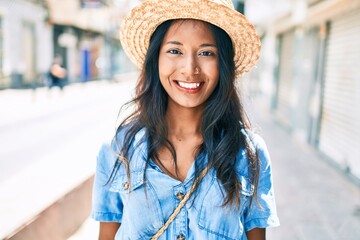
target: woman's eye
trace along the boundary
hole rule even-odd
[[[204,56],[212,56],[216,55],[212,52],[208,51],[204,51],[199,54],[199,55]]]
[[[173,54],[180,54],[182,53],[178,50],[174,49],[167,51],[168,53]]]

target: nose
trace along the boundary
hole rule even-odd
[[[193,55],[188,55],[188,56],[184,58],[183,69],[182,73],[189,75],[192,75],[199,74],[200,70],[199,65],[198,67],[197,57]]]

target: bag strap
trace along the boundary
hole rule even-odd
[[[209,165],[207,165],[202,171],[199,176],[195,179],[193,184],[190,189],[186,194],[174,211],[166,222],[151,239],[152,240],[156,240],[163,234],[170,224],[175,218],[179,213],[182,208],[186,203],[190,197],[191,195],[195,190],[203,178],[207,173],[209,169]]]

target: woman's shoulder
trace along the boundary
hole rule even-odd
[[[112,140],[112,144],[116,143],[117,144],[121,147],[124,145],[124,141],[133,141],[133,143],[138,143],[145,139],[146,135],[146,128],[144,127],[140,128],[136,127],[133,126],[135,125],[131,123],[120,127],[116,132],[116,133]]]
[[[111,174],[112,170],[114,167],[117,161],[117,156],[112,147],[111,141],[104,141],[101,145],[97,155],[96,162],[96,168],[95,175],[99,177],[99,176],[103,176],[103,180],[102,181],[106,182],[106,178],[107,180]]]
[[[250,149],[252,152],[258,156],[259,164],[261,168],[269,166],[271,161],[268,151],[267,145],[263,137],[258,133],[252,130],[248,129],[244,129],[240,131],[245,137],[247,142],[249,143]],[[247,154],[245,148],[244,148],[239,151],[240,158],[242,158],[248,160]],[[240,161],[240,165],[244,164],[244,161]],[[248,161],[246,161],[247,163],[248,165]]]
[[[109,140],[103,141],[100,147],[97,158],[97,169],[107,172],[111,170],[115,165],[117,161],[123,150],[124,142],[126,140],[127,134],[129,129],[128,126],[124,126],[117,131],[114,137],[110,138]],[[131,152],[133,148],[134,150],[134,146],[139,146],[143,141],[145,134],[145,129],[140,129],[134,136]]]
[[[264,138],[258,133],[253,130],[249,129],[242,129],[241,132],[241,134],[243,134],[248,142],[250,143],[250,147],[254,150],[260,151],[266,149],[267,147]]]

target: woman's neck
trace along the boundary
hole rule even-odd
[[[200,129],[201,123],[202,109],[198,108],[186,108],[178,106],[170,105],[167,110],[166,117],[167,124],[168,128],[168,136],[170,139],[174,137],[179,140],[201,135],[201,131]]]

